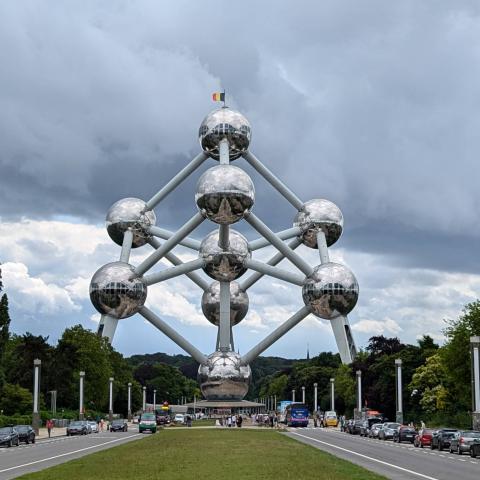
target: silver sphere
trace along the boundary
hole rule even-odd
[[[206,399],[211,401],[220,400],[230,400],[234,401],[242,400],[248,391],[249,385],[251,378],[251,370],[249,365],[241,365],[241,356],[232,351],[226,352],[216,351],[207,357],[207,361],[199,365],[198,376],[198,380],[202,393]]]
[[[302,208],[295,217],[294,222],[294,227],[299,227],[303,231],[299,237],[303,244],[311,248],[318,248],[317,241],[317,234],[321,229],[325,233],[327,246],[331,246],[340,238],[343,228],[343,215],[339,208],[333,203],[324,199],[313,199],[305,203]]]
[[[317,316],[324,319],[330,320],[342,315],[346,315],[353,309],[357,302],[359,293],[359,288],[358,283],[353,273],[345,266],[331,262],[315,267],[314,272],[306,279],[302,289],[302,295],[305,305],[310,308],[312,313]]]
[[[245,265],[246,260],[251,258],[251,253],[246,238],[235,230],[230,229],[229,236],[229,245],[227,249],[223,250],[219,245],[219,234],[218,230],[213,231],[205,237],[201,243],[199,251],[199,255],[204,261],[204,265],[203,269],[208,276],[218,281],[225,281],[229,282],[235,280],[245,273],[247,269]]]
[[[90,285],[90,299],[96,309],[102,314],[108,315],[118,319],[130,317],[139,311],[139,309],[143,306],[147,296],[147,286],[141,277],[136,276],[133,266],[127,263],[121,262],[113,262],[103,266],[93,275]]]
[[[211,283],[208,289],[203,293],[201,302],[202,310],[206,318],[214,325],[219,326],[220,320],[220,283],[215,281],[216,282]],[[247,314],[249,306],[249,299],[247,293],[240,289],[238,282],[230,282],[230,318],[231,326],[237,325]]]
[[[197,192],[195,196],[195,200],[198,207],[203,216],[218,224],[232,224],[242,219],[245,214],[249,213],[254,204],[255,192],[254,184],[248,174],[238,167],[231,165],[217,165],[204,172],[197,184]]]
[[[219,160],[219,149],[220,141],[226,138],[229,143],[229,148],[230,160],[233,160],[241,156],[248,149],[251,136],[251,128],[249,123],[243,115],[227,107],[223,107],[208,114],[203,120],[199,130],[199,140],[203,151],[213,158]]]
[[[136,198],[125,198],[118,201],[111,206],[107,214],[106,221],[107,230],[109,235],[114,242],[121,246],[123,242],[124,233],[130,228],[133,233],[133,240],[132,247],[134,248],[142,246],[146,243],[149,236],[146,230],[156,222],[156,217],[153,211],[145,211],[146,204],[143,200]]]

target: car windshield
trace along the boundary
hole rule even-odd
[[[96,425],[98,424],[94,421],[89,421],[88,423],[91,425]]]
[[[144,420],[155,420],[155,416],[152,414],[143,414],[141,418],[142,422]]]
[[[463,437],[472,438],[480,438],[480,432],[463,432],[462,435]]]
[[[71,423],[70,426],[76,427],[78,426],[82,426],[83,424],[83,422],[79,421],[75,421]]]
[[[28,431],[29,427],[27,426],[19,425],[15,427],[18,432],[24,432]]]
[[[10,427],[2,427],[4,428],[0,428],[0,434],[10,434],[12,432],[12,428]]]
[[[425,429],[424,431],[423,429],[423,434],[430,435],[433,433],[433,430],[429,430]]]
[[[112,423],[114,425],[123,425],[124,423],[124,421],[122,420],[113,420]]]
[[[385,425],[386,428],[394,429],[400,426],[400,424],[398,423],[390,423]]]

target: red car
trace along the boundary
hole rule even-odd
[[[419,431],[414,440],[414,446],[417,447],[423,448],[425,446],[430,446],[431,443],[434,430],[424,428]]]

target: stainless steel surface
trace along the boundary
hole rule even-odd
[[[297,227],[293,227],[286,230],[279,232],[274,233],[279,239],[284,240],[299,236],[302,231]],[[254,251],[261,248],[271,245],[267,239],[263,238],[259,238],[249,242],[250,247],[251,251]]]
[[[219,160],[220,148],[220,143],[222,139],[227,139],[229,143],[229,147],[230,161],[234,160],[246,152],[249,146],[251,137],[251,128],[249,123],[243,115],[227,107],[223,107],[209,113],[203,120],[199,129],[199,138],[200,144],[205,153],[214,159]]]
[[[185,274],[190,273],[203,267],[203,259],[196,259],[191,261],[179,264],[180,265],[164,269],[158,272],[153,273],[149,275],[144,275],[144,281],[147,286],[167,280]]]
[[[258,261],[249,258],[246,262],[246,266],[251,269],[259,273],[273,277],[293,284],[298,286],[302,286],[305,280],[305,276],[297,273],[286,270]]]
[[[246,172],[239,168],[233,165],[217,165],[204,172],[198,181],[195,198],[197,206],[204,217],[218,224],[224,224],[228,225],[237,222],[243,218],[245,214],[249,212],[253,206],[255,197],[255,190],[253,182]]]
[[[248,390],[251,377],[251,370],[249,365],[242,365],[240,355],[232,351],[226,352],[216,351],[207,357],[207,360],[199,366],[198,375],[198,380],[202,393],[207,400],[242,400],[246,394]]]
[[[302,295],[305,305],[310,308],[312,313],[321,318],[328,319],[332,319],[342,315],[346,315],[353,309],[357,302],[359,293],[359,289],[357,281],[352,272],[346,267],[342,265],[331,262],[315,267],[313,274],[306,278],[302,291]]]
[[[148,233],[156,237],[166,240],[170,239],[175,233],[166,229],[161,228],[156,226],[153,226],[148,229]],[[200,241],[190,237],[186,237],[179,241],[178,244],[194,250],[198,251],[200,246]]]
[[[343,228],[343,216],[339,208],[333,203],[324,199],[313,199],[305,203],[296,215],[293,223],[295,227],[298,227],[303,231],[300,237],[305,245],[311,248],[317,248],[317,232],[321,229],[325,234],[327,242],[327,246],[333,245],[341,236]]]
[[[101,313],[118,319],[129,317],[138,312],[145,302],[147,295],[147,287],[143,280],[136,275],[133,266],[123,262],[114,262],[102,266],[94,275],[90,284],[90,299],[97,310]]]
[[[218,230],[213,231],[205,237],[200,246],[199,255],[205,262],[204,270],[207,275],[216,280],[221,281],[232,281],[244,274],[247,269],[244,262],[251,257],[246,238],[235,230],[230,229],[228,249],[223,250],[219,245],[219,234]]]
[[[121,246],[123,245],[124,234],[129,228],[133,234],[132,248],[136,248],[144,245],[149,237],[147,230],[150,226],[154,225],[156,221],[156,217],[154,211],[145,211],[146,207],[146,203],[142,200],[137,198],[124,198],[113,204],[108,211],[106,219],[106,226],[108,234],[114,242]]]
[[[214,325],[219,326],[220,318],[220,283],[217,281],[213,281],[210,285],[207,290],[203,293],[201,303],[203,313],[207,319]],[[238,324],[247,314],[249,306],[249,299],[247,293],[240,289],[239,283],[232,281],[234,282],[230,282],[230,321],[233,326]]]

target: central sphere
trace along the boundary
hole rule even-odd
[[[207,357],[207,361],[199,365],[198,376],[198,380],[202,393],[206,399],[211,401],[222,400],[228,400],[237,401],[242,400],[248,391],[249,385],[251,378],[251,371],[250,366],[241,364],[239,355],[233,351],[224,352],[216,351]]]
[[[139,311],[139,309],[143,306],[147,296],[147,287],[142,278],[137,276],[133,266],[127,263],[121,262],[113,262],[103,266],[93,275],[90,285],[90,298],[95,308],[102,314],[111,316],[118,319],[130,317]]]
[[[329,320],[333,319],[341,315],[345,316],[353,309],[357,302],[359,293],[359,288],[357,280],[351,271],[346,267],[340,264],[329,262],[316,267],[311,275],[306,279],[302,289],[302,295],[305,305],[310,308],[313,314],[321,318]]]
[[[227,249],[222,249],[219,245],[219,231],[215,230],[206,236],[201,243],[199,251],[199,255],[204,261],[204,265],[203,269],[207,275],[216,280],[228,282],[235,280],[245,273],[247,269],[245,265],[246,260],[251,258],[251,253],[246,238],[237,231],[230,229],[229,236],[229,245]]]
[[[229,150],[230,160],[234,160],[246,152],[249,146],[251,135],[251,128],[249,123],[243,115],[227,107],[224,107],[213,111],[205,117],[199,129],[199,141],[204,152],[214,159],[219,160],[220,146],[221,140],[227,139],[229,143]]]
[[[150,226],[155,225],[156,217],[153,211],[145,211],[146,207],[146,203],[142,200],[137,198],[124,198],[113,204],[108,211],[106,219],[106,225],[108,234],[114,242],[121,246],[123,242],[124,233],[130,229],[133,234],[133,239],[132,248],[144,246],[150,236],[146,231]]]
[[[203,293],[201,302],[202,310],[206,318],[214,325],[219,326],[220,320],[220,283],[216,281],[211,283],[208,289]],[[230,282],[230,318],[231,326],[237,325],[247,314],[249,306],[249,299],[247,293],[240,289],[238,282]]]
[[[203,216],[218,224],[232,224],[243,218],[245,214],[249,213],[254,203],[255,191],[253,183],[248,174],[238,167],[231,165],[218,165],[207,170],[200,178],[197,184],[197,192],[195,196],[195,200],[198,207]]]
[[[318,248],[317,239],[317,234],[321,229],[324,233],[326,238],[327,246],[331,246],[338,240],[342,233],[343,227],[343,215],[339,208],[333,203],[325,199],[313,199],[305,203],[294,219],[294,226],[299,227],[302,231],[300,238],[303,244],[311,248]]]

